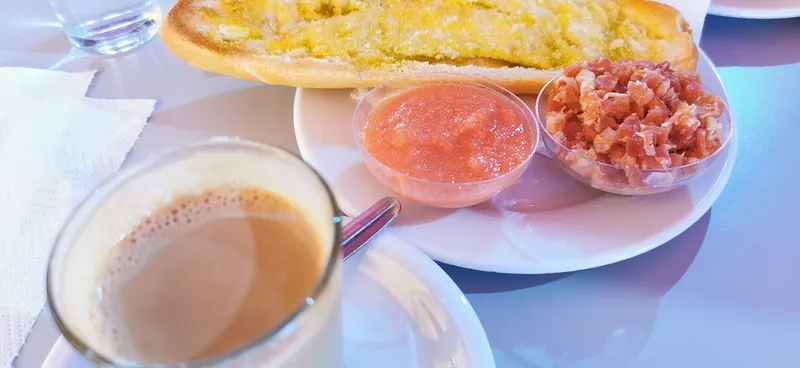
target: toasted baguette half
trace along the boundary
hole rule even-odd
[[[613,59],[645,59],[655,62],[670,61],[675,68],[693,72],[697,64],[698,51],[692,39],[692,32],[682,15],[672,7],[650,0],[179,0],[167,15],[160,32],[164,43],[176,55],[198,69],[271,84],[311,88],[369,88],[408,73],[457,73],[484,77],[519,94],[538,93],[544,84],[570,64],[601,56]]]

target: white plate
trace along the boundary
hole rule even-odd
[[[392,234],[385,233],[374,239],[366,248],[350,258],[344,265],[343,294],[343,311],[345,362],[346,368],[439,368],[495,368],[493,356],[483,328],[468,301],[449,277],[430,259]],[[61,337],[43,363],[43,368],[88,368],[91,366]]]
[[[736,157],[737,141],[734,127],[732,142],[711,167],[685,187],[663,194],[638,197],[628,197],[604,194],[576,181],[560,170],[549,158],[538,154],[520,181],[490,201],[474,207],[457,210],[434,209],[403,200],[403,211],[391,230],[436,260],[466,268],[504,273],[537,274],[573,271],[606,265],[633,257],[659,246],[681,233],[708,211],[728,181]],[[356,103],[350,96],[350,90],[326,90],[298,89],[295,99],[295,132],[303,159],[320,171],[332,187],[341,209],[348,214],[360,213],[377,200],[393,194],[375,180],[363,165],[354,141],[351,119]],[[728,99],[718,75],[708,57],[701,50],[698,70],[710,91]]]
[[[780,19],[800,17],[800,0],[713,0],[709,12],[710,14],[729,17],[753,19]]]

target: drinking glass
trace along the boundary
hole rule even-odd
[[[157,0],[49,0],[70,41],[75,47],[88,52],[111,55],[129,51],[138,47],[152,39],[157,33],[161,18],[161,10]]]
[[[326,261],[321,276],[303,304],[294,311],[277,327],[241,349],[201,361],[157,367],[264,367],[269,368],[342,367],[340,286],[341,282],[340,223],[334,198],[328,186],[318,174],[298,157],[274,146],[231,138],[221,138],[184,147],[150,159],[134,167],[117,173],[89,195],[71,216],[60,233],[49,262],[47,278],[47,294],[52,315],[64,337],[82,355],[98,366],[131,367],[150,367],[131,358],[116,355],[109,339],[104,334],[109,328],[100,328],[89,306],[104,295],[95,281],[100,271],[108,268],[110,250],[159,204],[169,203],[177,196],[202,192],[210,188],[229,187],[255,187],[285,197],[304,213],[308,221],[319,233]]]

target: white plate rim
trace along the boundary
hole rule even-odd
[[[760,19],[764,20],[775,19],[786,19],[800,17],[800,5],[796,6],[780,8],[761,8],[763,9],[745,8],[718,4],[714,4],[713,0],[708,12],[708,13],[713,15],[725,17],[745,19]]]
[[[446,307],[449,313],[458,324],[463,341],[469,343],[467,354],[471,358],[470,367],[481,368],[495,368],[495,362],[489,341],[482,324],[466,296],[447,273],[429,257],[415,246],[401,238],[391,233],[391,229],[387,229],[370,242],[378,241],[395,244],[390,251],[401,253],[403,258],[412,261],[404,265],[412,270],[425,270],[421,272],[415,272],[416,276],[422,278],[441,304]]]
[[[401,254],[402,266],[411,270],[422,270],[422,272],[414,272],[416,276],[423,280],[424,284],[429,287],[431,292],[457,324],[462,340],[466,347],[465,351],[470,368],[495,368],[493,353],[483,326],[473,308],[463,293],[449,276],[433,261],[418,249],[402,239],[386,231],[370,242],[383,242],[384,252]],[[63,336],[59,336],[42,364],[42,368],[65,368],[70,359],[79,355],[72,348]],[[361,252],[366,252],[370,250],[366,248]]]
[[[702,217],[712,206],[728,183],[735,163],[738,149],[738,134],[734,110],[731,106],[730,98],[714,63],[702,49],[698,46],[699,59],[707,62],[715,78],[719,81],[724,98],[728,105],[732,130],[732,136],[724,158],[723,166],[716,180],[709,190],[695,206],[691,213],[665,230],[656,235],[648,241],[641,241],[644,245],[626,252],[616,252],[607,256],[597,255],[570,268],[560,264],[556,267],[542,265],[536,269],[532,269],[522,266],[493,264],[489,266],[476,261],[450,258],[446,253],[436,252],[434,248],[420,249],[426,254],[437,261],[456,266],[480,271],[513,274],[546,274],[570,272],[595,268],[604,266],[630,259],[650,251],[662,245],[681,234]],[[301,157],[313,167],[317,167],[317,162],[310,153],[312,150],[304,135],[296,134],[304,129],[298,129],[302,120],[297,118],[303,114],[300,103],[304,89],[297,87],[293,104],[293,126],[297,143]],[[346,213],[351,209],[341,208]]]

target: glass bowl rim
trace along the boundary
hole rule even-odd
[[[371,89],[359,99],[352,117],[353,132],[357,147],[364,157],[392,174],[423,184],[437,186],[479,186],[495,182],[510,175],[527,166],[533,158],[541,141],[541,131],[534,112],[524,100],[506,88],[486,78],[461,73],[443,72],[422,72],[403,75],[389,80]],[[524,119],[531,128],[532,138],[530,151],[522,162],[508,171],[500,175],[479,181],[461,182],[445,182],[419,178],[401,172],[381,162],[370,153],[363,144],[363,138],[360,130],[363,130],[356,118],[356,114],[364,107],[365,102],[375,91],[385,88],[392,88],[391,84],[410,79],[411,82],[398,88],[399,91],[428,84],[444,84],[461,83],[488,87],[498,92],[521,110]],[[420,77],[419,81],[413,80]]]

